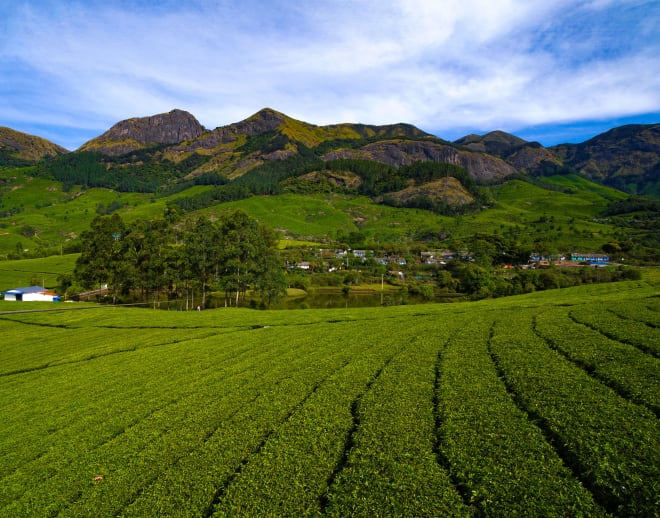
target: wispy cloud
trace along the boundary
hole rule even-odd
[[[532,0],[402,0],[376,3],[364,0],[300,1],[210,1],[141,3],[127,2],[59,2],[52,0],[27,0],[15,6],[0,8],[3,30],[0,39],[0,123],[24,130],[41,125],[54,134],[60,126],[64,137],[52,139],[70,148],[79,147],[94,129],[99,133],[122,118],[153,114],[176,108],[188,109],[210,128],[240,120],[266,105],[316,124],[350,121],[372,123],[411,122],[442,137],[459,137],[458,131],[521,130],[534,126],[660,113],[660,5],[657,1],[559,0],[552,2]]]

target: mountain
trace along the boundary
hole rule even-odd
[[[580,144],[562,144],[546,148],[535,142],[529,142],[502,131],[495,131],[482,135],[468,135],[455,141],[454,144],[500,157],[520,172],[539,176],[551,174],[576,172],[599,183],[631,193],[660,197],[660,123],[650,125],[628,125],[614,128]]]
[[[203,134],[206,130],[191,113],[176,109],[167,113],[146,117],[128,119],[117,123],[106,132],[81,146],[80,151],[95,151],[106,155],[115,156],[154,146],[179,144],[187,140],[196,138]]]
[[[524,173],[535,173],[550,164],[556,167],[561,167],[561,162],[552,152],[536,142],[529,142],[514,135],[497,130],[481,136],[472,134],[459,139],[453,143],[476,151],[480,151],[498,156],[512,166],[518,171]]]
[[[455,141],[455,144],[461,145],[473,150],[493,154],[504,158],[509,155],[512,151],[528,143],[528,142],[514,135],[498,130],[480,136],[480,135],[471,134]]]
[[[296,158],[312,152],[324,160],[352,159],[369,160],[396,167],[418,161],[448,163],[463,167],[473,178],[492,179],[515,173],[515,169],[501,160],[486,153],[459,148],[408,124],[398,124],[378,126],[351,123],[319,126],[294,119],[272,109],[265,108],[245,120],[208,131],[202,131],[200,126],[194,126],[194,131],[189,131],[191,116],[183,117],[184,112],[176,111],[160,116],[122,121],[105,133],[82,146],[79,151],[95,151],[112,157],[159,144],[173,144],[157,150],[161,158],[177,164],[196,155],[195,167],[189,171],[188,177],[193,178],[209,173],[220,174],[229,179],[234,179],[265,163]],[[164,123],[156,124],[157,117],[166,117],[168,133],[163,133]]]
[[[629,192],[652,195],[660,198],[660,123],[649,125],[627,125],[615,128],[579,144],[563,144],[549,148],[552,152],[563,164],[596,181]]]
[[[483,182],[499,181],[517,173],[538,177],[560,174],[578,173],[599,183],[632,193],[660,197],[660,125],[632,125],[615,128],[580,144],[564,144],[548,148],[499,130],[480,135],[468,135],[451,143],[405,123],[378,126],[348,123],[320,126],[297,120],[270,108],[265,108],[244,120],[210,130],[203,127],[191,113],[177,109],[161,114],[122,120],[72,153],[42,139],[3,128],[0,135],[0,163],[10,164],[20,160],[35,162],[44,157],[59,157],[45,167],[53,177],[70,185],[80,184],[129,191],[155,192],[180,186],[185,189],[186,182],[209,184],[230,183],[242,177],[263,183],[269,175],[273,184],[292,176],[310,174],[341,161],[367,161],[398,169],[418,163],[444,164],[464,170],[471,179]],[[389,192],[419,186],[422,180],[418,178],[413,185],[389,184]],[[438,184],[431,190],[436,193]]]
[[[0,127],[0,165],[17,165],[21,164],[35,163],[45,158],[55,157],[69,152],[66,149],[40,137],[35,136],[24,133],[5,127]]]

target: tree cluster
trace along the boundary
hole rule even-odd
[[[300,155],[284,160],[272,160],[266,162],[226,185],[219,185],[210,190],[190,196],[177,198],[174,202],[181,210],[187,211],[198,210],[218,203],[242,199],[255,195],[271,195],[282,194],[286,189],[296,191],[301,185],[290,181],[306,174],[317,171],[350,172],[361,178],[357,188],[348,188],[332,187],[332,190],[345,191],[381,199],[382,203],[413,208],[424,208],[441,214],[452,215],[473,211],[490,202],[484,190],[471,178],[463,168],[451,164],[432,162],[419,162],[398,167],[363,159],[341,159],[325,161],[313,154],[310,150],[299,144]],[[476,199],[475,203],[464,207],[454,207],[440,201],[427,202],[419,197],[402,204],[393,202],[385,195],[405,188],[412,183],[419,185],[441,178],[450,176],[456,178]],[[331,187],[327,182],[317,182],[316,186],[319,190],[324,191]],[[306,192],[315,187],[312,183],[306,181],[302,188]]]
[[[70,188],[74,185],[80,185],[86,188],[103,187],[125,192],[159,192],[173,182],[177,183],[188,173],[209,159],[204,156],[195,154],[177,163],[163,157],[159,146],[142,150],[138,150],[118,156],[109,156],[101,153],[85,151],[65,154],[53,159],[42,162],[39,167],[42,174],[63,182],[65,189]]]
[[[627,268],[597,268],[585,266],[577,268],[564,269],[551,267],[542,269],[523,269],[517,266],[510,270],[495,269],[474,263],[452,262],[444,269],[438,269],[435,274],[436,287],[442,292],[466,294],[472,299],[509,296],[538,291],[575,286],[585,284],[611,282],[623,280],[639,280],[641,276],[639,270]]]
[[[117,213],[99,216],[92,221],[90,229],[81,235],[82,250],[74,271],[75,281],[90,290],[107,285],[108,295],[114,303],[124,300],[152,300],[155,306],[163,299],[180,301],[186,309],[206,305],[210,290],[224,292],[224,306],[238,306],[246,304],[248,290],[265,308],[285,292],[286,284],[282,263],[275,249],[276,237],[274,233],[241,211],[225,214],[216,221],[201,217],[193,221],[183,222],[170,210],[164,218],[134,222],[129,227]]]

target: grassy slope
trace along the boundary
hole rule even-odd
[[[32,285],[32,280],[38,280],[37,284],[53,289],[60,285],[56,278],[60,275],[70,273],[73,271],[78,254],[67,254],[60,256],[52,256],[44,258],[7,261],[0,261],[0,291]]]
[[[119,193],[105,189],[92,189],[81,191],[62,192],[61,183],[29,176],[29,171],[15,169],[3,171],[0,177],[6,181],[0,187],[3,211],[20,208],[18,212],[8,217],[0,218],[0,257],[16,250],[16,245],[20,242],[24,249],[59,247],[65,244],[71,237],[75,237],[88,228],[90,222],[97,214],[98,205],[107,206],[115,201],[125,207],[121,211],[128,221],[133,217],[161,214],[165,206],[164,201],[150,203],[151,196],[137,193]],[[23,235],[23,231],[27,226],[37,230],[37,235]]]
[[[545,179],[547,183],[573,193],[551,190],[516,180],[494,188],[495,205],[490,209],[465,217],[447,217],[416,209],[397,209],[372,203],[368,198],[336,195],[318,196],[287,195],[271,197],[257,197],[219,206],[224,207],[239,207],[275,228],[282,228],[295,235],[302,236],[333,237],[339,232],[361,231],[375,242],[405,242],[411,240],[420,229],[432,229],[438,232],[447,231],[457,238],[465,238],[477,232],[500,233],[519,226],[520,234],[532,239],[543,238],[552,240],[558,248],[566,250],[585,248],[597,250],[614,235],[614,227],[598,219],[609,201],[627,197],[624,193],[594,184],[578,177],[570,176]],[[543,217],[549,221],[544,224],[538,223]]]
[[[416,209],[397,209],[375,204],[367,198],[332,194],[307,196],[290,194],[276,196],[256,197],[215,206],[201,212],[211,213],[240,207],[270,227],[283,230],[291,237],[324,241],[335,239],[338,233],[361,231],[375,243],[395,242],[404,243],[413,239],[420,229],[451,234],[455,238],[465,238],[477,232],[501,233],[515,227],[531,240],[540,239],[551,240],[560,249],[567,250],[576,248],[597,250],[613,236],[614,228],[606,223],[595,221],[610,200],[624,198],[623,193],[593,184],[577,177],[558,177],[543,180],[573,194],[546,189],[519,181],[514,181],[492,188],[496,204],[490,209],[464,217],[447,217]],[[168,200],[209,188],[199,186],[167,198],[155,198],[151,195],[135,193],[119,193],[103,189],[93,189],[63,193],[59,183],[29,176],[29,169],[6,169],[0,172],[2,210],[22,209],[15,214],[0,219],[0,257],[15,251],[19,242],[24,249],[47,248],[60,248],[72,237],[78,236],[95,216],[99,205],[121,204],[120,214],[128,222],[137,218],[146,218],[161,215]],[[25,235],[28,227],[38,230],[36,236]],[[541,218],[551,220],[544,224],[538,223]]]
[[[613,235],[613,226],[597,221],[610,200],[623,199],[627,196],[618,191],[597,185],[578,177],[567,176],[544,179],[547,183],[553,184],[565,189],[571,189],[574,193],[569,193],[544,189],[537,186],[516,180],[493,189],[496,203],[492,209],[467,218],[466,222],[482,231],[491,233],[513,227],[521,227],[522,233],[532,237],[544,233],[549,233],[557,247],[568,251],[578,248],[589,248],[596,250]],[[541,223],[542,219],[550,220],[545,224]]]
[[[323,197],[318,197],[287,194],[278,196],[261,196],[219,205],[210,211],[225,210],[241,208],[264,224],[272,228],[285,230],[289,233],[309,238],[314,237],[335,237],[337,230],[343,229],[350,231],[356,228],[348,214],[335,208],[329,200]]]

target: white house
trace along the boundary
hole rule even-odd
[[[29,287],[17,288],[3,292],[4,300],[9,301],[39,301],[58,302],[60,299],[59,295],[40,286],[31,286]]]

